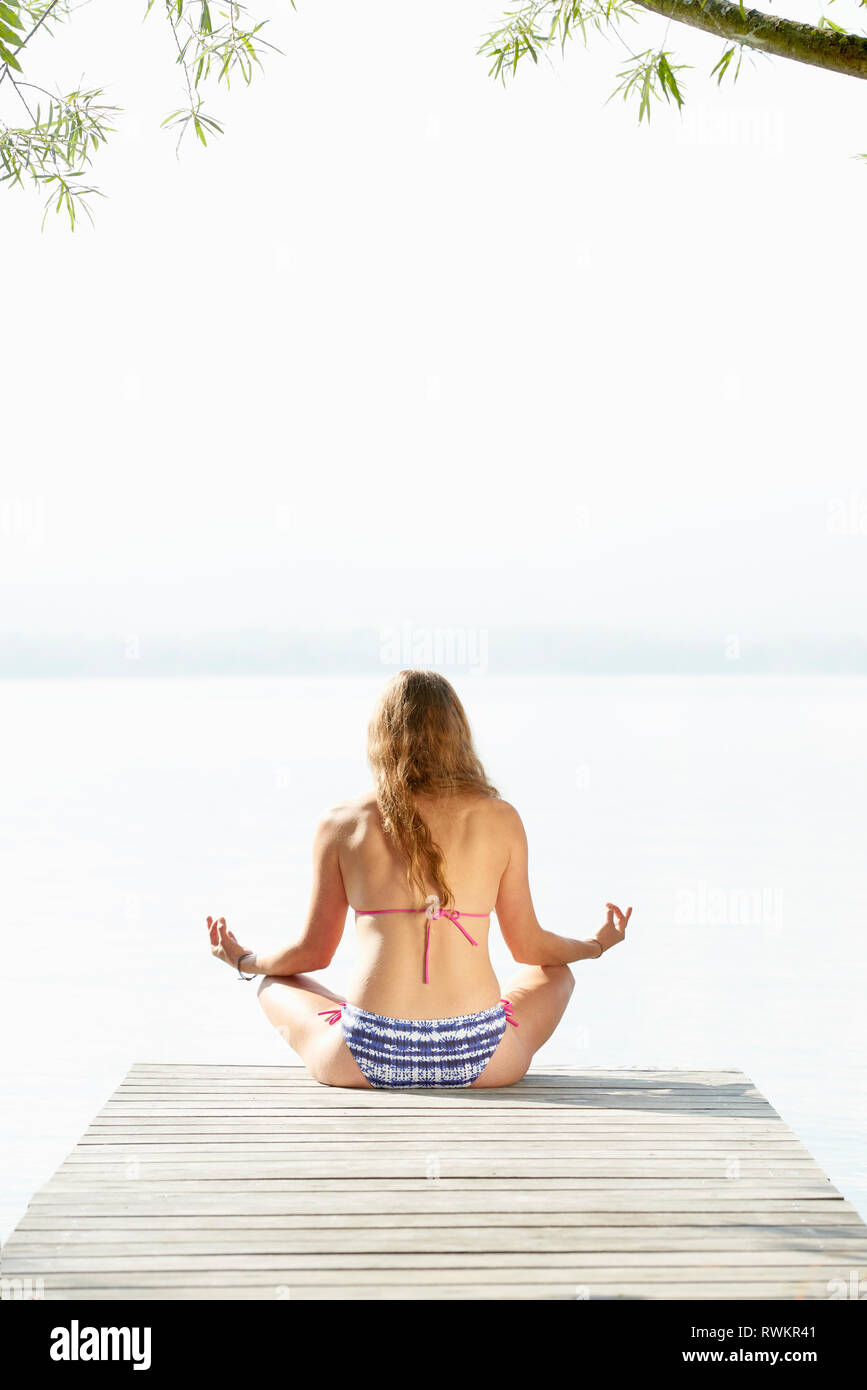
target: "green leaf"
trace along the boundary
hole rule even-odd
[[[0,61],[19,72],[22,71],[20,64],[12,53],[0,41]]]
[[[680,109],[683,105],[683,101],[674,72],[670,65],[666,54],[662,52],[659,56],[658,65],[658,73],[663,92],[667,100],[670,93]]]
[[[725,51],[720,59],[712,70],[710,75],[718,74],[717,79],[717,84],[720,85],[725,74],[735,54],[735,47],[733,46]]]

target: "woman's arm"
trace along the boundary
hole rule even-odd
[[[312,894],[305,924],[297,940],[281,951],[264,954],[251,954],[226,927],[225,919],[207,919],[212,954],[235,968],[243,955],[241,970],[246,975],[275,975],[284,976],[323,969],[331,962],[343,933],[348,907],[339,861],[339,849],[343,825],[339,810],[326,815],[319,823],[314,838],[314,869]]]
[[[544,930],[536,917],[529,886],[527,837],[520,817],[515,809],[507,803],[502,803],[506,813],[506,828],[509,844],[509,860],[501,878],[496,905],[496,913],[505,942],[517,963],[540,965],[567,964],[599,956],[622,939],[632,911],[630,906],[625,914],[612,904],[606,904],[607,913],[604,923],[595,936],[585,939],[569,938]]]

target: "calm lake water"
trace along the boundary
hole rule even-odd
[[[599,967],[583,963],[569,1014],[538,1060],[582,1066],[738,1067],[747,1072],[811,1150],[842,1192],[867,1216],[865,1010],[867,887],[864,870],[867,679],[856,677],[465,677],[449,672],[466,703],[489,776],[523,814],[531,845],[531,878],[538,915],[547,928],[578,936],[595,931],[605,899],[635,906],[629,941]],[[263,950],[292,938],[306,909],[312,829],[324,808],[367,787],[364,730],[380,678],[53,681],[0,682],[5,749],[0,799],[4,936],[3,1181],[0,1232],[5,1236],[134,1060],[279,1062],[288,1055],[256,1005],[255,986],[242,986],[208,954],[204,918],[224,914],[241,942]],[[353,950],[351,922],[327,978],[342,989]],[[502,980],[514,967],[494,931],[494,961]]]

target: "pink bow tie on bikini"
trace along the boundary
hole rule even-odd
[[[429,895],[424,908],[353,909],[356,916],[367,915],[408,914],[422,912],[426,913],[424,959],[424,983],[429,983],[429,957],[430,929],[432,921],[445,917],[455,925],[473,946],[479,944],[473,939],[460,920],[462,916],[483,918],[488,917],[490,913],[474,913],[455,909],[441,909],[439,898],[435,895]]]
[[[452,922],[472,945],[477,946],[477,942],[464,927],[460,920],[461,913],[456,908],[448,909],[441,908],[439,898],[431,894],[426,900],[427,905],[424,910],[426,914],[423,983],[429,983],[429,951],[431,923],[444,917]],[[470,916],[483,916],[487,914],[466,913]]]

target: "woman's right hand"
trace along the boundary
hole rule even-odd
[[[624,940],[626,927],[633,909],[630,905],[624,914],[615,904],[606,903],[606,915],[605,920],[593,939],[601,945],[602,952]]]

